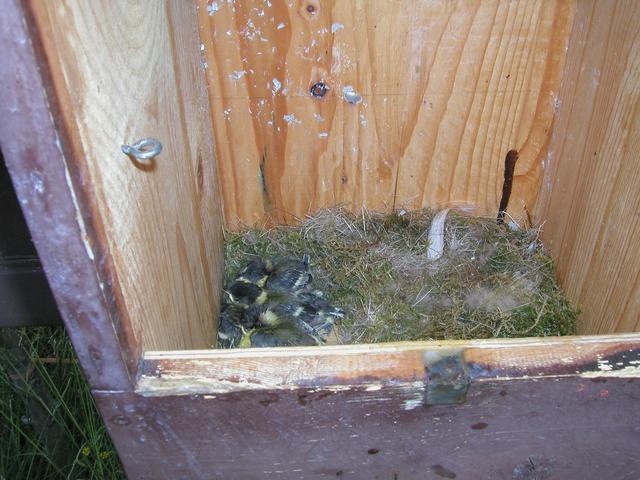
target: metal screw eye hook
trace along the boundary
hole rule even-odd
[[[122,145],[121,149],[123,153],[138,160],[147,160],[156,157],[162,150],[162,145],[159,140],[152,138],[145,138],[136,142],[132,145]]]

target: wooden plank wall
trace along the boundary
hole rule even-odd
[[[575,6],[574,1],[530,0],[517,1],[363,0],[198,0],[204,65],[206,69],[226,222],[231,227],[265,221],[285,222],[321,207],[340,204],[381,210],[449,205],[472,205],[479,214],[496,214],[502,188],[504,157],[510,148],[522,151],[516,169],[510,212],[517,216],[533,208],[539,188]],[[310,86],[322,79],[332,90],[320,100],[309,95]],[[344,102],[342,92],[349,85],[364,98],[357,106]]]
[[[581,333],[604,333],[640,331],[640,174],[640,17],[640,2],[629,0],[610,1],[586,0],[578,4],[560,96],[561,102],[556,127],[550,143],[548,157],[550,162],[544,182],[539,209],[541,219],[545,219],[544,240],[551,248],[557,261],[559,279],[568,294],[582,310],[578,328]]]
[[[92,245],[91,249],[101,251],[97,264],[114,266],[105,275],[110,281],[102,287],[133,326],[137,343],[145,350],[207,348],[213,344],[222,273],[222,219],[205,82],[201,71],[196,6],[193,2],[161,2],[112,0],[80,2],[74,0],[50,2],[33,0],[26,3],[32,14],[45,53],[62,114],[56,121],[59,129],[67,134],[63,147],[68,163],[69,181],[73,183],[79,202],[94,206],[88,220],[101,232],[102,248]],[[120,150],[121,145],[145,137],[156,137],[164,144],[163,152],[150,164],[136,166]]]

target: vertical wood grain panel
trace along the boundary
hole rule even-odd
[[[578,329],[583,334],[640,331],[640,256],[637,249],[640,244],[640,146],[640,4],[632,0],[607,1],[581,1],[577,10],[560,97],[562,102],[548,154],[550,164],[544,182],[538,210],[540,219],[546,219],[544,238],[556,258],[559,278],[566,291],[582,310]]]
[[[122,1],[86,2],[30,2],[54,77],[56,92],[63,99],[66,126],[74,131],[76,156],[86,172],[82,187],[96,197],[98,221],[103,222],[108,252],[115,266],[115,277],[126,309],[144,349],[205,348],[213,343],[222,269],[221,211],[206,90],[200,64],[199,40],[195,5],[190,2]],[[120,150],[120,145],[151,136],[160,140],[165,148],[150,166],[136,167]]]
[[[575,5],[573,1],[461,1],[369,0],[224,1],[198,0],[202,40],[207,67],[212,117],[218,146],[220,174],[227,225],[254,224],[266,218],[278,222],[288,221],[321,207],[343,203],[356,209],[362,206],[380,210],[456,204],[472,204],[480,214],[497,212],[507,150],[521,149],[509,212],[519,217],[525,208],[531,211],[541,182],[543,154],[548,142]],[[322,79],[333,89],[322,99],[310,97],[310,86]],[[343,101],[342,89],[351,85],[364,99],[354,106]]]
[[[100,236],[99,224],[91,221],[89,195],[77,195],[69,165],[70,146],[64,130],[57,128],[57,119],[62,116],[56,96],[51,95],[51,79],[43,57],[39,38],[30,28],[29,14],[20,0],[0,0],[0,86],[0,145],[18,198],[29,227],[29,231],[45,269],[48,281],[86,377],[92,388],[105,391],[124,391],[133,389],[142,353],[141,346],[134,337],[129,319],[114,307],[112,290],[101,273],[110,267],[107,257],[101,254],[101,245],[93,240]],[[32,296],[26,299],[32,303],[38,301]],[[8,227],[7,219],[3,217],[3,227]]]

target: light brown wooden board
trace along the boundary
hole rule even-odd
[[[552,375],[579,375],[587,379],[595,376],[640,377],[640,334],[584,337],[564,337],[451,341],[403,342],[385,344],[263,349],[241,349],[210,351],[166,352],[146,352],[136,391],[145,396],[199,393],[215,394],[251,390],[286,389],[304,386],[330,389],[359,386],[374,390],[382,385],[421,382],[425,379],[425,352],[438,356],[460,355],[468,366],[470,378],[475,382],[490,378],[514,379]]]
[[[74,157],[86,174],[79,187],[94,197],[97,208],[93,219],[103,224],[109,256],[115,267],[113,283],[118,285],[124,306],[143,349],[206,348],[213,343],[222,272],[222,221],[213,143],[204,79],[199,68],[200,55],[195,3],[190,2],[104,1],[80,2],[73,1],[43,2],[30,2],[53,76],[56,93],[62,104],[65,124],[74,143]],[[156,137],[165,147],[150,167],[138,167],[120,151],[121,144],[134,142],[145,137]]]
[[[573,1],[459,1],[455,2],[400,0],[289,1],[281,0],[225,1],[199,0],[199,16],[227,226],[271,221],[286,222],[323,207],[339,204],[381,210],[457,205],[473,207],[476,213],[495,215],[501,196],[505,154],[511,149],[521,150],[509,212],[520,218],[525,207],[531,211],[538,192],[546,146],[554,116],[565,53],[575,7]],[[312,98],[309,87],[321,79],[332,88],[323,99]],[[351,85],[364,99],[354,106],[342,100],[342,89]]]
[[[640,331],[640,214],[640,27],[640,3],[632,1],[585,1],[579,3],[570,43],[560,98],[562,102],[548,152],[549,166],[544,182],[539,209],[541,219],[546,219],[543,238],[552,251],[557,263],[559,279],[567,294],[582,310],[579,322],[579,333],[606,333]]]

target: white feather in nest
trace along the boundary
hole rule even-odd
[[[442,210],[435,215],[431,223],[428,237],[429,241],[429,245],[427,249],[427,258],[431,261],[436,261],[442,257],[444,250],[444,230],[448,213],[449,213],[450,209],[446,209]]]

